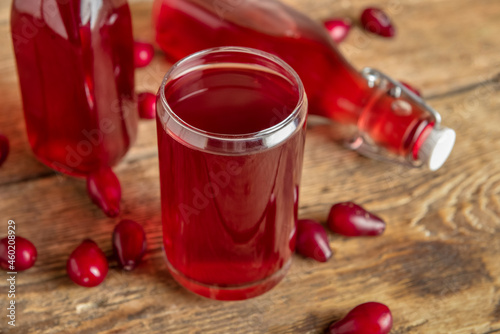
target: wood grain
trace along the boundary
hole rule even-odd
[[[333,126],[319,123],[309,127],[301,189],[300,216],[325,220],[331,203],[346,200],[355,200],[386,219],[389,227],[382,237],[349,239],[330,234],[330,243],[335,253],[329,263],[321,264],[296,256],[291,270],[282,283],[265,295],[247,301],[226,303],[200,298],[179,287],[167,273],[162,254],[155,124],[141,121],[138,141],[116,170],[124,189],[121,218],[131,218],[143,223],[147,232],[149,248],[144,262],[132,273],[119,271],[114,262],[105,283],[89,290],[76,286],[66,276],[65,265],[68,254],[83,238],[92,237],[111,258],[111,231],[119,219],[107,219],[88,199],[83,181],[56,174],[35,160],[29,149],[26,137],[9,32],[9,1],[0,2],[0,131],[11,139],[12,153],[0,172],[0,236],[5,235],[8,218],[16,221],[19,234],[31,239],[38,248],[39,258],[35,267],[18,275],[16,300],[18,333],[322,333],[330,322],[340,318],[351,308],[364,301],[375,300],[389,304],[394,316],[394,328],[390,334],[417,333],[482,334],[500,332],[500,86],[499,80],[500,46],[500,2],[492,0],[415,0],[411,1],[376,1],[390,13],[398,27],[398,37],[391,41],[368,36],[356,28],[340,47],[355,67],[373,66],[420,88],[434,108],[440,111],[447,126],[456,129],[458,136],[456,147],[446,165],[435,173],[372,161],[345,149],[335,141]],[[292,5],[318,19],[334,16],[356,16],[362,8],[374,2],[366,0],[286,0]],[[137,90],[156,90],[169,65],[159,52],[150,66],[137,71]],[[149,2],[133,2],[135,37],[148,41],[152,40]],[[0,279],[1,307],[6,305],[7,286],[4,279]],[[0,334],[9,332],[5,317],[0,314]]]

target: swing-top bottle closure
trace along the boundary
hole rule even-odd
[[[401,163],[409,166],[418,168],[425,166],[432,171],[439,169],[447,159],[452,150],[455,142],[456,134],[454,130],[446,127],[441,127],[441,116],[438,112],[428,105],[425,101],[399,82],[391,78],[377,70],[367,67],[361,71],[362,76],[366,79],[370,88],[378,87],[381,91],[385,91],[393,98],[398,99],[402,96],[415,103],[424,111],[429,114],[431,121],[425,125],[433,124],[432,128],[418,148],[418,153],[411,150],[407,156],[400,156],[378,145],[372,140],[368,134],[360,130],[353,139],[349,141],[348,146],[359,153],[368,157],[375,159]],[[412,146],[416,144],[419,137],[418,135],[413,139]],[[405,100],[397,100],[393,103],[401,102],[404,105]],[[418,129],[420,134],[425,129]]]

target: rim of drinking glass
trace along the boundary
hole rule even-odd
[[[252,48],[232,46],[226,46],[211,48],[196,52],[178,61],[168,70],[163,79],[160,89],[160,98],[164,109],[175,122],[184,128],[196,134],[209,138],[221,140],[228,139],[232,141],[246,140],[251,139],[253,140],[268,136],[284,128],[296,119],[299,115],[303,107],[306,100],[305,90],[302,82],[295,70],[283,60],[276,56],[264,51]],[[237,134],[225,134],[214,132],[206,131],[193,126],[185,121],[174,112],[168,103],[165,96],[165,86],[170,77],[173,72],[185,63],[195,58],[208,54],[219,52],[234,52],[252,54],[265,58],[274,62],[290,74],[298,86],[298,99],[292,112],[282,121],[268,128],[256,132]],[[166,125],[162,123],[162,126]]]

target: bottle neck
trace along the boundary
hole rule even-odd
[[[422,132],[429,124],[433,124],[431,116],[412,100],[402,96],[396,97],[390,95],[390,91],[377,87],[367,90],[368,96],[359,116],[356,123],[358,130],[374,144],[398,156],[411,158],[410,153]]]
[[[366,79],[348,63],[345,60],[339,53],[331,53],[330,58],[329,71],[323,76],[327,78],[322,87],[317,87],[312,84],[306,85],[306,91],[309,86],[315,88],[307,92],[311,103],[310,113],[316,115],[327,118],[339,123],[356,125],[367,104],[372,100],[375,93],[373,89],[369,87]]]
[[[440,127],[441,116],[430,107],[420,98],[396,81],[375,70],[366,68],[360,73],[351,71],[349,79],[336,86],[348,94],[330,94],[329,108],[325,115],[335,121],[356,125],[358,133],[350,146],[362,154],[378,159],[403,162],[416,167],[426,164],[432,170],[439,168],[447,158],[454,144],[455,134],[453,130]]]

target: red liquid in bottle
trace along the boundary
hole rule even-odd
[[[137,127],[137,116],[134,94],[133,44],[130,11],[127,3],[117,6],[110,0],[96,1],[89,0],[59,1],[38,0],[32,1],[14,0],[11,15],[11,29],[24,108],[25,119],[29,142],[37,158],[51,168],[72,175],[80,176],[96,170],[101,166],[112,166],[122,158],[135,139]]]
[[[170,270],[176,280],[192,291],[207,297],[223,300],[236,300],[249,298],[264,293],[278,283],[284,275],[290,263],[293,250],[296,211],[295,192],[300,180],[305,132],[303,125],[283,143],[260,152],[235,155],[214,154],[186,145],[173,135],[167,133],[161,115],[164,111],[159,99],[157,117],[162,203],[164,246]],[[284,79],[266,72],[237,67],[227,69],[215,68],[187,74],[167,84],[165,91],[165,97],[173,112],[190,126],[207,132],[230,135],[249,134],[268,129],[290,116],[298,101],[298,92]]]
[[[156,0],[153,11],[157,42],[170,60],[175,61],[192,53],[206,48],[229,45],[251,47],[275,54],[287,62],[299,75],[305,87],[309,102],[309,112],[344,123],[355,124],[362,133],[366,134],[376,146],[410,160],[419,158],[412,153],[412,147],[418,142],[424,128],[428,125],[433,126],[432,117],[416,103],[406,97],[395,98],[382,89],[369,87],[367,80],[348,63],[338,51],[335,44],[324,27],[297,11],[275,0],[247,0],[238,2],[222,0]]]

